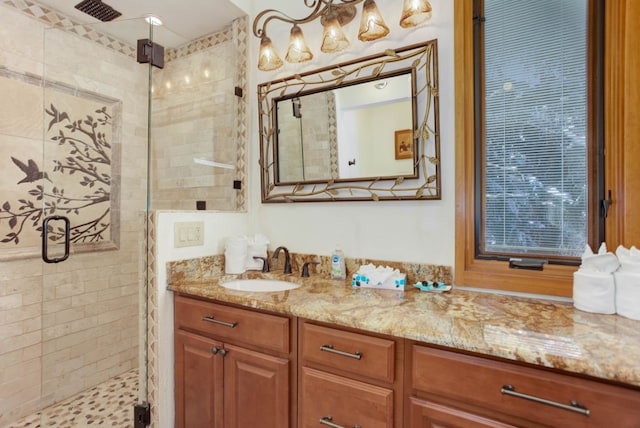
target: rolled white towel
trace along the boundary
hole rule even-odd
[[[615,302],[616,306],[616,310],[618,314],[636,320],[640,320],[640,272],[630,271],[622,269],[614,273],[616,292]]]
[[[588,312],[607,314],[616,314],[615,297],[615,289],[614,276],[610,273],[586,272],[578,271],[574,273],[573,288],[573,301],[574,307],[580,310]]]

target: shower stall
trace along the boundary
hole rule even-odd
[[[216,52],[220,60],[209,65],[210,55],[188,47],[182,50],[168,46],[173,64],[162,70],[149,63],[138,63],[137,40],[145,46],[181,39],[167,28],[150,26],[143,18],[81,26],[46,8],[24,10],[3,8],[0,20],[3,36],[0,41],[0,195],[0,427],[52,426],[71,427],[109,422],[108,426],[146,426],[145,403],[151,401],[157,384],[148,369],[156,356],[148,335],[153,323],[153,211],[159,209],[194,209],[204,201],[207,209],[240,210],[244,200],[234,188],[238,173],[235,165],[244,160],[235,143],[213,151],[214,138],[237,143],[234,129],[238,104],[233,95],[214,97],[218,83],[235,84],[238,54],[232,46]],[[212,168],[195,164],[193,158],[215,161],[234,168]],[[227,116],[206,103],[210,98],[233,109]],[[233,42],[233,37],[214,37],[206,49],[222,49],[218,39]],[[115,26],[130,35],[125,43],[111,35]],[[182,144],[181,164],[176,163],[176,138],[191,144]],[[185,83],[188,70],[198,70],[200,75]],[[170,91],[170,81],[178,76],[184,80]],[[226,75],[220,71],[220,63],[226,62]],[[218,121],[208,118],[218,112]]]

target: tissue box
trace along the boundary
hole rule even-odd
[[[373,283],[367,275],[357,273],[352,275],[352,287],[359,288],[387,289],[404,291],[406,283],[406,273],[401,273],[395,274],[391,276],[383,282]]]

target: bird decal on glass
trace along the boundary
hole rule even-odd
[[[16,183],[18,184],[35,182],[44,179],[51,181],[48,177],[46,173],[41,171],[38,166],[33,159],[29,159],[27,164],[13,157],[10,157],[14,163],[26,176],[21,180]]]

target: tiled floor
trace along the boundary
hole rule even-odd
[[[134,369],[88,390],[82,392],[66,400],[20,420],[6,428],[74,428],[99,426],[108,427],[129,428],[133,427],[133,406],[138,400],[138,371]]]

